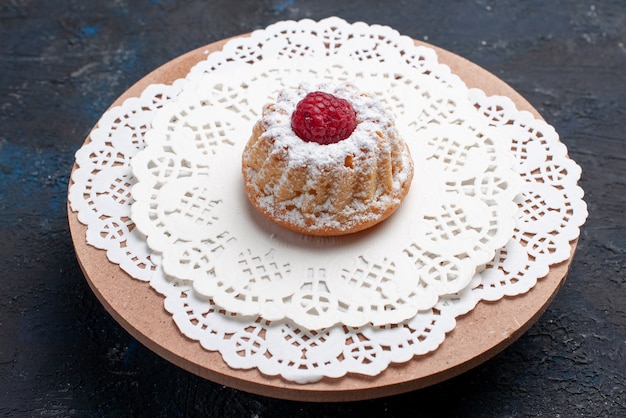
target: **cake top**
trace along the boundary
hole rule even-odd
[[[279,94],[275,103],[265,106],[261,122],[265,129],[264,136],[268,136],[274,139],[276,148],[281,147],[288,153],[287,158],[290,164],[299,165],[315,164],[322,169],[344,163],[346,155],[357,157],[364,154],[377,153],[381,151],[388,151],[389,143],[379,140],[382,138],[397,138],[398,134],[392,121],[392,117],[374,95],[363,92],[352,83],[346,82],[338,84],[326,83],[315,85],[303,81],[296,89],[283,89]],[[292,115],[297,112],[297,107],[310,93],[326,93],[348,103],[355,113],[355,125],[353,130],[346,138],[336,141],[323,141],[319,142],[302,140],[294,130],[292,126]]]

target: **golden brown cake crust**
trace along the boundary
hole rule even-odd
[[[257,210],[276,223],[290,230],[309,235],[328,236],[354,233],[371,227],[389,217],[397,209],[409,190],[413,174],[413,165],[407,145],[399,136],[391,118],[377,101],[348,84],[337,87],[325,85],[315,87],[344,97],[354,104],[359,124],[352,136],[336,144],[320,145],[299,140],[290,128],[290,116],[297,101],[314,88],[302,85],[294,91],[281,93],[276,103],[264,106],[262,118],[256,123],[242,155],[242,170],[246,192],[250,201]]]

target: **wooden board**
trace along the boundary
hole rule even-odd
[[[417,356],[407,363],[391,365],[387,370],[375,377],[351,375],[338,379],[326,378],[316,383],[303,385],[264,375],[257,370],[235,370],[225,364],[219,353],[206,351],[197,341],[192,341],[180,333],[171,316],[163,307],[163,298],[146,283],[133,279],[107,259],[105,252],[86,244],[86,226],[80,223],[77,216],[68,205],[69,226],[78,260],[88,282],[97,297],[114,319],[139,341],[165,359],[188,371],[215,382],[249,392],[278,398],[320,402],[361,400],[397,394],[425,387],[461,374],[494,356],[521,336],[543,313],[563,283],[575,250],[577,241],[571,243],[570,259],[551,267],[550,272],[527,294],[493,303],[480,302],[474,310],[458,319],[456,327],[435,352],[422,356]],[[416,40],[417,45],[425,45],[436,50],[440,62],[446,64],[471,87],[478,87],[488,95],[504,95],[513,100],[518,109],[530,111],[535,117],[541,118],[537,111],[520,95],[508,85],[487,71],[459,56]],[[191,67],[212,52],[220,50],[228,40],[223,40],[189,52],[169,62],[146,76],[121,95],[111,106],[121,105],[128,97],[138,97],[147,86],[154,83],[168,83],[185,76]]]

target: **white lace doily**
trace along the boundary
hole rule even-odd
[[[478,89],[467,89],[468,97],[492,127],[498,127],[506,138],[510,138],[517,171],[523,179],[522,191],[516,201],[518,208],[513,235],[486,266],[457,294],[442,297],[433,308],[418,312],[415,316],[397,324],[378,327],[367,325],[355,328],[337,325],[313,332],[289,320],[268,320],[260,317],[232,314],[196,292],[189,284],[164,275],[161,257],[150,252],[143,235],[139,233],[130,219],[131,188],[135,184],[129,163],[144,146],[144,137],[154,119],[155,112],[174,100],[185,87],[219,68],[235,67],[264,58],[335,55],[352,59],[393,62],[400,60],[428,76],[455,87],[464,85],[446,66],[439,64],[433,49],[414,45],[410,39],[387,27],[349,24],[335,17],[324,21],[282,22],[227,43],[222,51],[211,54],[191,70],[187,78],[168,85],[150,85],[139,98],[130,99],[105,113],[91,134],[90,139],[76,154],[77,169],[73,172],[69,200],[80,221],[88,226],[86,243],[106,251],[108,258],[133,277],[150,282],[151,286],[165,296],[165,305],[182,333],[212,351],[218,351],[232,368],[256,368],[268,375],[280,375],[286,379],[301,383],[314,382],[323,377],[339,377],[349,373],[375,375],[386,369],[391,362],[399,363],[436,349],[455,325],[455,317],[470,311],[480,299],[494,301],[526,292],[548,273],[550,265],[568,259],[570,249],[569,242],[577,237],[587,214],[582,191],[576,184],[581,170],[567,155],[567,150],[552,127],[527,112],[518,111],[508,98],[497,96],[487,97]],[[434,117],[444,117],[452,112],[445,112]],[[493,189],[494,185],[486,184],[485,190]],[[408,248],[418,254],[420,248]]]
[[[393,324],[415,316],[416,312],[434,307],[440,296],[459,292],[511,237],[517,208],[513,201],[520,189],[519,176],[514,171],[510,140],[469,102],[467,89],[448,87],[439,80],[422,74],[407,64],[378,64],[370,62],[319,58],[315,61],[295,59],[262,62],[225,73],[212,72],[185,86],[178,96],[156,113],[146,137],[147,146],[134,157],[131,165],[137,182],[133,189],[131,218],[144,235],[151,250],[162,255],[164,272],[171,277],[193,281],[194,290],[228,311],[243,315],[255,315],[271,321],[287,318],[311,331],[339,324],[352,326]],[[283,87],[294,87],[302,82],[349,81],[365,91],[377,90],[381,101],[390,105],[413,155],[416,178],[399,211],[382,225],[362,233],[336,237],[315,237],[298,235],[255,216],[244,192],[241,170],[241,154],[264,103],[269,103]]]

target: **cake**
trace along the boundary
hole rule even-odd
[[[242,171],[246,193],[253,206],[269,219],[293,231],[311,235],[328,236],[352,233],[368,228],[386,219],[398,208],[409,189],[413,174],[413,164],[408,147],[401,138],[390,114],[372,94],[364,93],[350,82],[314,85],[302,82],[297,88],[282,90],[274,103],[265,105],[242,154]]]

